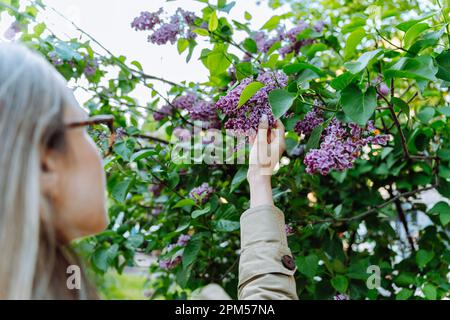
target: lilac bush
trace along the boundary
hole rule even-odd
[[[227,95],[221,97],[216,104],[217,108],[229,118],[224,125],[226,129],[231,129],[238,133],[244,133],[252,130],[256,130],[259,124],[261,116],[264,114],[268,116],[269,126],[272,127],[276,124],[268,98],[268,93],[275,89],[286,87],[288,79],[286,75],[282,72],[265,71],[256,77],[256,81],[260,82],[265,85],[257,92],[243,105],[238,107],[240,97],[244,89],[254,80],[250,78],[243,79],[238,86],[228,92]]]

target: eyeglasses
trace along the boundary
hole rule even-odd
[[[92,136],[98,147],[103,157],[107,157],[111,154],[113,146],[116,140],[116,136],[114,128],[114,117],[109,115],[101,115],[92,117],[87,120],[83,121],[70,123],[65,126],[70,129],[73,128],[88,127],[88,133]]]

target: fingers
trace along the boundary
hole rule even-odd
[[[283,124],[280,120],[277,120],[275,127],[277,129],[272,130],[272,141],[276,141],[278,143],[284,138],[285,134],[285,128]]]
[[[260,122],[258,128],[261,129],[267,129],[265,130],[269,129],[269,125],[268,116],[265,114],[263,114],[260,119]]]

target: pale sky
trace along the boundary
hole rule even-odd
[[[142,64],[146,73],[177,82],[185,80],[199,82],[208,80],[208,72],[201,62],[197,60],[202,46],[209,45],[203,42],[196,50],[192,59],[189,63],[185,63],[186,51],[181,57],[177,51],[176,45],[170,45],[158,46],[147,42],[148,33],[135,31],[130,25],[133,19],[142,11],[155,11],[162,7],[170,14],[174,12],[178,7],[195,12],[200,16],[204,4],[193,0],[178,0],[174,1],[154,0],[149,1],[135,0],[44,0],[44,3],[58,10],[94,37],[116,55],[123,55],[127,57],[129,62],[136,60]],[[246,10],[252,14],[252,27],[259,29],[275,12],[267,6],[265,0],[258,6],[256,0],[237,0],[236,5],[230,13],[229,18],[244,22],[244,14]],[[79,35],[72,25],[66,22],[49,9],[45,15],[41,16],[52,30],[64,40]],[[8,25],[5,21],[0,24],[0,37]],[[278,9],[277,13],[284,13],[289,9],[286,7]],[[148,94],[148,90],[137,94],[138,99],[144,94]],[[83,100],[83,93],[77,92],[78,97]],[[157,89],[168,89],[158,84]],[[211,0],[212,4],[216,0]]]

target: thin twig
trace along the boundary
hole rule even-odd
[[[311,221],[312,224],[322,223],[350,222],[348,221],[357,220],[363,218],[373,213],[375,213],[379,210],[390,204],[403,197],[407,197],[412,196],[419,193],[436,188],[438,184],[434,184],[431,186],[417,189],[412,191],[399,194],[391,198],[387,201],[372,208],[355,216],[346,218],[334,219],[325,219],[321,220]]]

